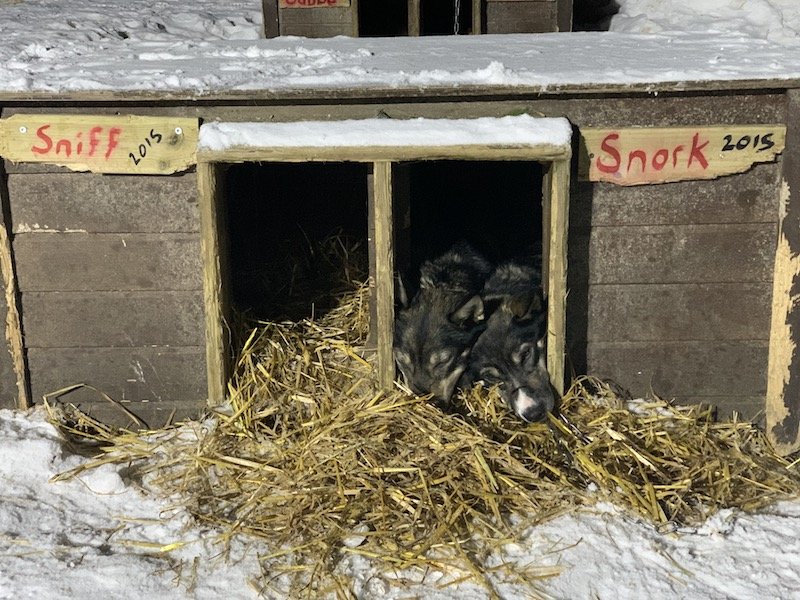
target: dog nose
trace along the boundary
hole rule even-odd
[[[519,417],[528,422],[536,422],[544,419],[547,413],[552,407],[548,405],[547,399],[540,393],[538,394],[529,388],[523,387],[515,390],[512,395],[511,400],[512,408]]]

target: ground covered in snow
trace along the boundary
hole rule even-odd
[[[101,90],[194,90],[198,92],[259,88],[348,86],[355,81],[375,87],[493,85],[556,85],[600,82],[624,84],[697,79],[800,78],[800,4],[795,0],[618,0],[621,8],[610,24],[614,33],[565,36],[512,36],[483,39],[369,40],[309,41],[299,39],[259,41],[260,2],[228,0],[98,2],[90,0],[0,0],[0,94]],[[50,482],[52,477],[86,460],[68,449],[40,410],[29,412],[0,410],[0,598],[255,598],[263,583],[257,556],[265,549],[241,539],[225,554],[213,531],[200,529],[169,499],[156,498],[119,467],[104,466],[70,481]],[[608,506],[562,516],[531,530],[522,544],[506,546],[504,558],[542,567],[542,573],[561,572],[530,590],[501,584],[498,589],[508,598],[529,594],[557,598],[788,598],[800,595],[800,499],[754,514],[725,510],[696,530],[665,532]],[[364,560],[342,565],[352,575],[360,598],[485,598],[486,591],[470,583],[445,588],[437,574],[410,574],[412,582],[378,573]],[[426,57],[421,64],[408,59],[409,48]]]
[[[214,531],[198,528],[173,500],[153,497],[120,466],[106,466],[80,474],[75,480],[50,482],[53,477],[87,460],[70,450],[40,410],[28,412],[0,411],[0,599],[39,598],[256,598],[260,590],[266,597],[281,597],[265,588],[257,558],[268,549],[246,539],[236,540],[228,553]],[[658,532],[653,526],[607,505],[562,516],[530,530],[523,543],[507,545],[502,553],[488,562],[513,561],[552,576],[529,588],[499,579],[497,588],[505,598],[538,597],[567,599],[580,598],[790,598],[800,593],[800,501],[783,503],[753,515],[725,509],[697,529],[674,532]],[[489,597],[478,584],[462,583],[454,587],[444,586],[448,578],[436,573],[379,573],[362,557],[342,564],[342,572],[352,576],[358,597],[365,599],[396,599],[413,597],[472,600]]]

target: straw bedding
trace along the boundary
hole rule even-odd
[[[326,591],[348,596],[348,583],[337,566],[346,555],[361,555],[379,562],[386,569],[434,569],[492,584],[486,558],[492,550],[520,535],[528,525],[584,504],[608,499],[664,527],[697,524],[723,506],[751,510],[799,492],[800,480],[796,466],[772,453],[763,433],[747,422],[715,423],[708,408],[674,406],[658,399],[634,402],[606,383],[587,378],[576,381],[562,401],[560,413],[546,423],[523,425],[504,408],[495,392],[475,388],[459,395],[453,414],[446,414],[399,388],[381,392],[373,376],[371,362],[360,354],[368,328],[367,286],[346,295],[337,308],[318,320],[259,324],[244,342],[229,389],[231,403],[195,435],[186,435],[186,427],[136,433],[110,430],[66,406],[52,416],[68,436],[92,441],[101,447],[101,456],[65,477],[106,462],[134,465],[153,488],[174,496],[200,521],[215,527],[223,540],[239,533],[261,539],[270,550],[263,558],[265,573],[287,575],[294,594],[315,597]],[[530,580],[554,573],[508,566],[504,575]]]

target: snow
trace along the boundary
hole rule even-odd
[[[90,0],[0,0],[0,95],[26,97],[34,93],[137,92],[220,94],[251,90],[343,89],[356,81],[366,89],[420,90],[429,87],[502,86],[565,87],[595,84],[640,85],[733,79],[800,79],[800,3],[795,0],[617,0],[621,7],[611,24],[612,32],[529,36],[491,36],[405,40],[259,40],[260,2],[227,0],[97,2]],[[256,598],[259,545],[246,539],[235,540],[230,554],[223,554],[213,531],[201,529],[171,499],[155,497],[119,467],[107,466],[82,473],[76,480],[51,482],[52,477],[85,461],[66,446],[38,408],[30,411],[0,410],[0,598]],[[506,583],[498,588],[506,599],[539,593],[551,598],[664,598],[800,598],[800,499],[751,514],[733,510],[721,511],[696,530],[658,531],[651,525],[605,504],[563,516],[531,529],[524,541],[504,548],[504,558],[562,571],[531,591]],[[487,597],[481,588],[467,582],[444,588],[435,573],[409,584],[378,574],[366,559],[353,559],[342,568],[353,576],[359,599],[419,598],[475,600]],[[235,143],[229,132],[208,144]]]
[[[128,476],[124,467],[106,465],[83,473],[73,480],[49,482],[55,475],[80,465],[85,459],[69,450],[39,408],[26,412],[0,409],[0,600],[27,598],[172,598],[176,599],[257,598],[252,582],[260,573],[256,557],[267,549],[245,539],[236,540],[228,556],[211,531],[198,528],[172,499],[157,498]],[[782,503],[755,515],[724,509],[696,530],[658,532],[653,526],[607,505],[565,515],[531,529],[523,543],[506,545],[501,558],[562,573],[539,583],[538,592],[557,599],[676,598],[789,598],[800,593],[800,501]],[[365,558],[352,558],[342,569],[353,576],[360,599],[388,600],[412,597],[482,600],[489,596],[477,584],[463,583],[454,588],[441,587],[441,574],[410,574],[417,582],[394,581],[392,573],[382,577]],[[505,598],[518,598],[534,591],[509,582],[497,586]]]
[[[257,39],[260,29],[259,2],[152,2],[142,1],[97,3],[90,0],[0,0],[3,43],[0,47],[0,96],[23,99],[42,94],[109,94],[120,99],[157,94],[189,98],[203,96],[284,95],[307,91],[362,95],[390,89],[398,93],[417,94],[424,90],[489,88],[531,90],[566,88],[641,86],[653,90],[726,80],[785,81],[800,80],[800,45],[791,24],[799,12],[793,0],[692,0],[623,2],[622,13],[614,19],[614,33],[586,32],[569,34],[464,36],[408,38]],[[638,7],[653,8],[658,17],[647,19]],[[759,9],[757,15],[745,19],[745,6]],[[692,25],[675,33],[684,17]],[[709,35],[703,28],[713,26],[719,31]],[[769,32],[763,36],[754,35],[757,27]],[[733,19],[730,28],[721,24],[726,17]]]
[[[564,118],[537,118],[527,115],[496,118],[434,120],[421,118],[407,120],[375,119],[332,121],[305,121],[297,123],[207,123],[201,126],[198,151],[220,151],[236,147],[359,147],[474,146],[503,146],[522,145],[530,147],[544,145],[559,146],[569,150],[572,131],[570,123]]]

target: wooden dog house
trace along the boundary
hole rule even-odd
[[[330,37],[338,35],[357,37],[520,33],[539,33],[571,30],[572,0],[459,0],[444,2],[437,0],[263,0],[265,36],[272,37],[291,35],[309,37]]]
[[[151,424],[201,412],[208,399],[219,400],[224,386],[224,305],[221,269],[214,201],[225,165],[252,162],[351,162],[363,164],[373,196],[374,251],[390,269],[388,228],[398,226],[385,212],[395,166],[408,160],[529,160],[546,165],[551,199],[566,179],[564,147],[555,154],[511,144],[490,144],[468,157],[419,145],[410,156],[397,143],[368,149],[344,142],[336,149],[287,148],[271,143],[240,149],[234,145],[196,147],[197,124],[295,123],[296,133],[307,123],[384,119],[401,128],[420,119],[441,122],[525,115],[567,119],[574,129],[568,215],[550,215],[547,224],[567,224],[564,361],[551,357],[568,375],[586,373],[613,379],[636,396],[652,392],[684,402],[703,402],[756,419],[765,414],[769,433],[784,452],[800,444],[800,356],[797,352],[800,207],[790,190],[800,187],[800,78],[674,81],[662,73],[657,81],[589,83],[564,76],[559,84],[470,81],[456,85],[421,83],[412,78],[392,86],[380,78],[384,58],[378,51],[359,54],[368,64],[362,79],[345,87],[298,79],[230,89],[111,90],[0,90],[3,223],[0,252],[5,294],[0,300],[8,352],[0,352],[1,405],[22,406],[76,383],[105,392]],[[86,162],[94,132],[96,155],[126,114],[143,118],[135,137],[116,140],[132,167],[152,164],[154,170],[105,175]],[[81,173],[64,168],[67,141],[56,158],[40,155],[35,163],[16,155],[12,138],[33,133],[32,147],[48,147],[35,133],[48,124],[53,153],[67,140]],[[386,272],[375,271],[382,377],[389,380],[388,309],[392,292]],[[119,416],[94,390],[83,386],[68,395],[102,416]],[[407,59],[429,67],[433,55],[423,43],[391,40]],[[494,47],[465,39],[476,71],[494,57]],[[563,52],[562,40],[537,41],[537,62]],[[313,40],[314,48],[348,49],[349,40]],[[168,142],[175,155],[159,155],[151,148]],[[559,317],[551,315],[551,326],[558,337]],[[266,40],[284,48],[300,42]],[[157,145],[151,131],[163,136]]]

